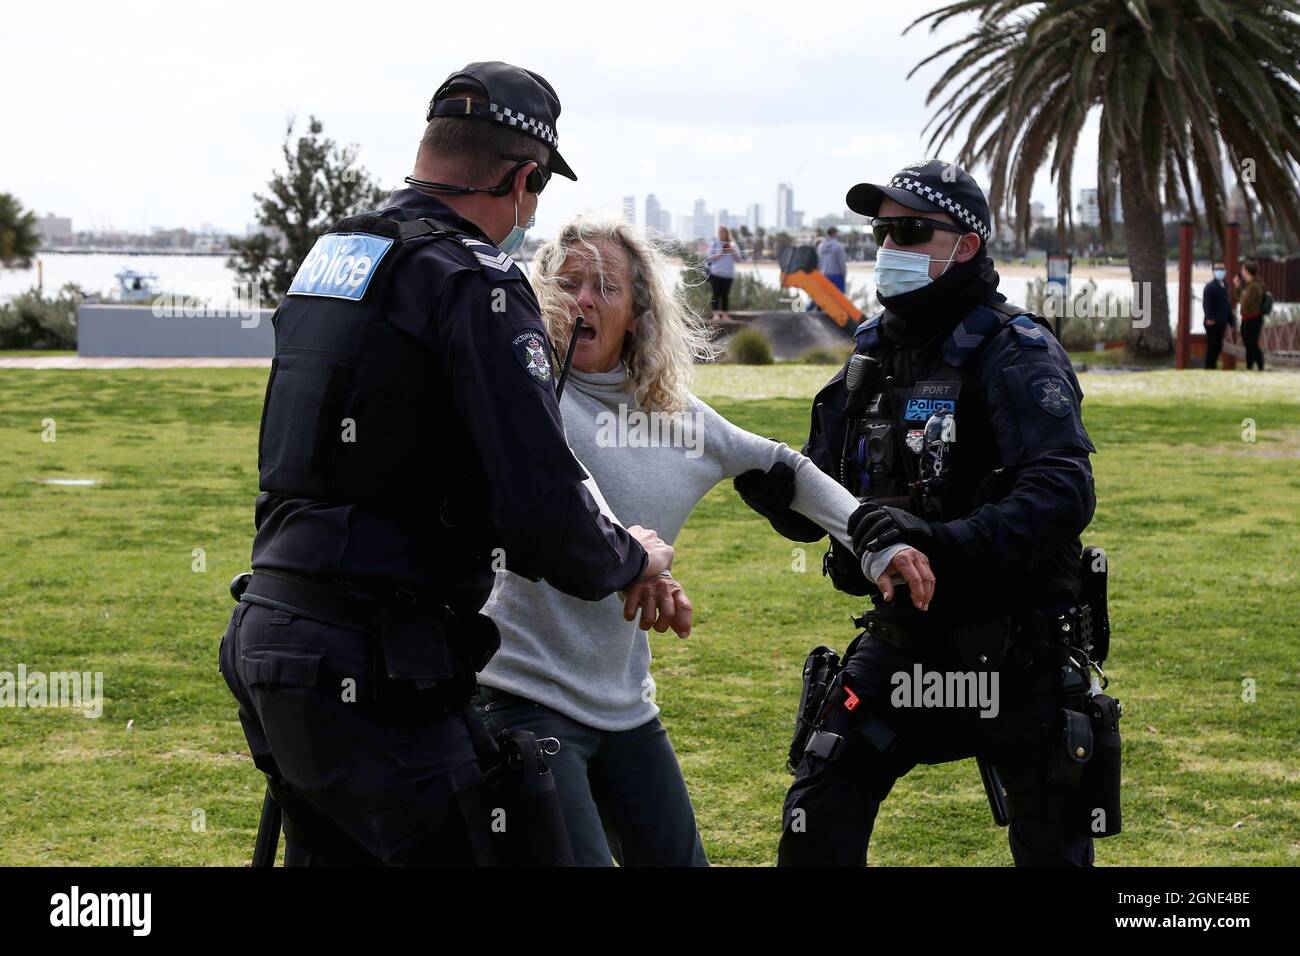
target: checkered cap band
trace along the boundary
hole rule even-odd
[[[897,176],[889,183],[891,187],[901,188],[916,194],[938,206],[979,235],[984,242],[989,239],[990,229],[979,218],[964,207],[931,186],[911,177]]]
[[[554,149],[558,149],[558,138],[551,126],[516,110],[489,101],[489,114],[492,119],[516,128],[525,127],[522,131],[541,139],[546,142]]]

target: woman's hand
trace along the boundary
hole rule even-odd
[[[656,532],[638,525],[633,525],[626,529],[629,534],[639,542],[648,555],[648,560],[643,573],[643,579],[654,577],[670,569],[674,554],[673,548],[661,539]]]
[[[682,638],[688,637],[692,626],[692,605],[682,586],[666,573],[647,578],[638,579],[626,593],[624,611],[625,620],[632,621],[640,609],[640,629],[647,631],[652,627],[661,634],[671,628]]]

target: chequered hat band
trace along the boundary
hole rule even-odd
[[[489,114],[493,120],[505,123],[515,128],[526,127],[522,131],[541,139],[546,142],[553,148],[558,148],[558,139],[552,127],[536,119],[528,116],[516,110],[489,102]]]
[[[897,176],[889,183],[890,187],[902,188],[917,195],[938,206],[976,233],[985,241],[989,239],[990,229],[985,223],[963,206],[922,181],[906,176]]]

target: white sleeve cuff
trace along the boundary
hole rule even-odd
[[[864,574],[870,583],[875,584],[888,567],[894,556],[905,550],[914,550],[907,544],[895,544],[881,551],[867,554],[862,558],[862,566]]]

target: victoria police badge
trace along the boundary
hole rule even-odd
[[[515,337],[511,342],[516,356],[528,374],[541,384],[545,384],[550,381],[552,373],[551,366],[543,336],[539,331],[528,330]]]
[[[1067,385],[1062,379],[1052,376],[1046,376],[1033,380],[1029,385],[1034,398],[1043,409],[1057,417],[1065,417],[1070,411],[1072,407],[1072,401],[1067,389]]]

